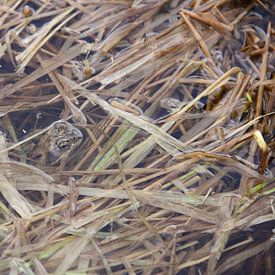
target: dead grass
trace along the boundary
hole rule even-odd
[[[275,185],[274,176],[274,102],[275,98],[274,63],[274,4],[270,1],[200,1],[161,0],[65,1],[35,1],[10,0],[0,4],[0,114],[1,118],[0,153],[0,274],[234,274],[274,274],[274,237],[272,233],[275,218],[274,199]],[[49,130],[52,123],[61,119],[68,120],[82,131],[85,137],[82,145],[57,165],[47,165],[29,156],[33,142]],[[164,105],[171,97],[174,105],[170,109]]]

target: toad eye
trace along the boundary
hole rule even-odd
[[[66,150],[68,148],[68,144],[66,142],[65,144],[61,144],[59,145],[62,150]]]
[[[66,151],[71,148],[68,147],[70,147],[69,144],[69,140],[62,140],[64,141],[60,141],[56,143],[57,147],[60,148],[58,149],[62,151]]]

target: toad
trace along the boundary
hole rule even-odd
[[[27,157],[34,160],[37,160],[42,163],[52,165],[57,164],[62,158],[67,156],[75,149],[80,145],[83,139],[83,135],[81,131],[77,128],[72,125],[68,122],[64,121],[59,121],[52,124],[49,130],[38,139],[34,140],[31,147],[27,149]]]

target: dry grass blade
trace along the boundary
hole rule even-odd
[[[20,65],[17,71],[18,72],[23,72],[24,69],[29,62],[36,53],[57,31],[71,19],[77,14],[75,14],[71,16],[66,20],[63,19],[74,10],[73,6],[72,8],[69,8],[59,15],[54,18],[50,23],[46,25],[41,29],[40,34],[21,54],[16,57],[17,61]],[[52,28],[56,25],[61,22],[62,20],[63,22],[56,27],[52,32],[50,32]]]
[[[208,48],[207,47],[206,43],[204,41],[198,31],[192,24],[188,17],[183,13],[185,12],[182,12],[180,13],[185,22],[192,33],[193,34],[200,45],[201,48],[206,57],[210,60],[213,66],[215,66],[215,63]]]
[[[184,151],[188,148],[182,143],[165,132],[160,128],[151,123],[146,117],[139,117],[135,115],[113,107],[105,101],[100,99],[99,97],[93,95],[89,95],[87,92],[86,97],[92,101],[90,102],[94,102],[98,104],[106,111],[115,116],[118,116],[127,120],[135,126],[144,130],[166,143],[176,148],[181,151]]]
[[[87,234],[80,239],[76,239],[69,247],[67,247],[66,255],[67,255],[59,265],[55,271],[54,274],[65,274],[65,273],[79,256],[83,249],[88,245],[91,240],[92,236],[89,235],[91,234]]]
[[[171,116],[168,120],[174,120],[180,117],[181,116],[192,107],[195,103],[201,101],[199,100],[205,96],[209,95],[215,91],[215,89],[216,89],[222,86],[227,82],[228,82],[231,76],[239,72],[241,70],[238,68],[232,68],[231,70],[227,72],[222,76],[215,82],[212,84],[189,103],[180,110]]]
[[[19,214],[21,218],[26,219],[30,219],[32,218],[32,214],[34,211],[33,207],[29,204],[26,200],[17,190],[7,179],[7,178],[2,175],[0,175],[0,191],[7,201],[10,207],[11,207]]]

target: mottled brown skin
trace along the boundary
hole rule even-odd
[[[30,150],[33,152],[31,158],[38,160],[43,163],[52,165],[57,163],[63,156],[67,155],[81,144],[83,137],[81,131],[69,123],[65,121],[60,121],[62,122],[57,122],[53,124],[49,131],[47,131],[45,135],[43,135],[35,146],[36,147],[34,150]]]

